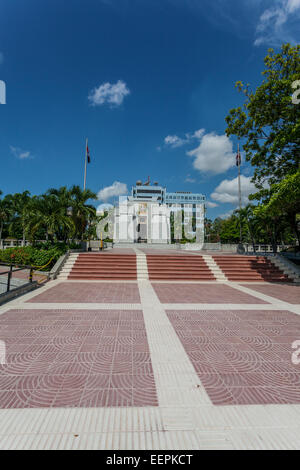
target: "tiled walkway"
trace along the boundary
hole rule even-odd
[[[193,312],[183,311],[169,311],[168,316],[194,367],[213,404],[218,405],[285,404],[300,404],[300,370],[298,365],[294,365],[291,361],[291,345],[295,339],[295,335],[300,336],[300,316],[286,311],[224,311],[200,311]]]
[[[139,291],[137,283],[122,283],[102,282],[101,284],[89,281],[87,282],[62,282],[47,290],[31,299],[30,302],[39,303],[81,303],[140,303]]]
[[[258,304],[264,304],[266,302],[255,297],[238,291],[232,287],[225,285],[219,284],[218,288],[214,283],[201,285],[197,284],[177,283],[178,284],[167,283],[163,284],[153,283],[153,287],[160,301],[165,304],[174,303],[210,303],[215,304],[219,303],[221,304],[225,303]]]
[[[81,407],[116,406],[157,406],[155,385],[142,311],[103,311],[41,310],[27,311],[10,310],[0,317],[0,336],[7,345],[6,365],[0,366],[0,408]]]
[[[292,362],[293,342],[300,339],[300,287],[264,284],[237,284],[230,282],[188,282],[171,283],[142,281],[135,282],[52,281],[39,289],[0,307],[0,340],[6,344],[6,364],[0,366],[0,449],[76,449],[246,449],[300,448],[300,366]]]
[[[256,291],[273,297],[276,299],[293,304],[300,304],[300,299],[299,286],[293,285],[287,285],[261,284],[257,284],[250,287]],[[249,285],[246,286],[249,287]]]

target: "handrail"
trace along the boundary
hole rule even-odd
[[[15,263],[11,262],[12,263],[1,262],[0,260],[0,266],[9,266],[10,270],[2,272],[0,270],[0,276],[5,275],[7,275],[7,286],[6,291],[9,292],[11,283],[12,273],[24,270],[29,270],[29,278],[28,276],[29,283],[33,283],[33,276],[35,269],[33,268],[43,268],[49,265],[50,263],[53,259],[53,256],[48,263],[43,266],[25,265],[20,265],[19,263]],[[41,276],[43,275],[41,274],[37,274]],[[49,278],[49,274],[48,272],[48,276]],[[39,283],[42,282],[41,280]]]
[[[42,266],[30,265],[23,265],[19,263],[15,263],[11,262],[10,263],[2,262],[0,260],[0,265],[11,266],[11,265],[19,267],[22,267],[19,269],[23,269],[40,268],[40,269],[44,268],[49,265],[54,258],[54,255],[49,261],[49,262]]]
[[[19,263],[17,263],[9,262],[11,263],[3,262],[0,261],[0,265],[9,266],[13,266],[20,267],[20,269],[29,269],[33,267],[34,266],[28,265],[23,265]]]

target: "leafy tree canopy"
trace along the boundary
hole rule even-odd
[[[240,81],[236,83],[237,89],[245,95],[244,105],[230,110],[226,120],[228,126],[226,130],[227,136],[233,135],[245,141],[243,145],[247,160],[255,167],[253,181],[260,192],[255,195],[256,200],[267,197],[269,192],[263,188],[266,181],[269,185],[278,183],[286,176],[294,173],[298,170],[300,163],[300,105],[293,104],[292,95],[295,91],[292,87],[293,82],[300,79],[300,44],[294,47],[289,44],[284,44],[279,53],[275,53],[273,49],[269,49],[268,54],[264,59],[265,69],[262,73],[264,79],[254,92],[249,84],[245,84]]]

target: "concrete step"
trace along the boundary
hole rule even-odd
[[[136,255],[105,254],[101,253],[97,254],[89,253],[87,254],[81,254],[76,260],[67,279],[98,280],[104,279],[109,280],[137,280],[137,270]]]
[[[188,275],[187,274],[180,276],[167,274],[169,275],[160,274],[162,275],[151,275],[151,273],[149,273],[149,279],[152,280],[194,280],[213,281],[217,279],[213,276],[206,276]]]
[[[125,274],[121,276],[121,275],[110,273],[106,274],[98,275],[88,275],[90,274],[82,275],[71,274],[68,276],[68,280],[74,279],[81,280],[99,280],[103,279],[112,280],[135,280],[137,279],[137,275],[133,275]]]

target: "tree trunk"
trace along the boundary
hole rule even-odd
[[[273,253],[277,253],[278,249],[277,251],[278,247],[276,240],[275,242],[272,242],[272,245]]]

